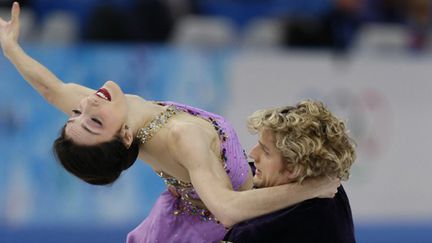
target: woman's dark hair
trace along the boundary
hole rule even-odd
[[[57,159],[66,170],[79,178],[90,184],[97,185],[105,185],[113,183],[114,181],[118,179],[123,170],[127,169],[136,161],[139,151],[139,142],[136,138],[134,140],[129,148],[126,147],[119,136],[115,136],[113,140],[94,145],[79,145],[77,144],[65,135],[65,125],[61,131],[61,135],[55,141],[53,145],[53,151]]]

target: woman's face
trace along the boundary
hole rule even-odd
[[[92,145],[111,140],[119,131],[126,122],[128,108],[125,95],[117,84],[112,81],[108,81],[95,93],[81,100],[77,108],[73,110],[72,115],[67,122],[65,130],[66,136],[70,138],[78,144],[85,145]]]

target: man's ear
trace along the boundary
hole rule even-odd
[[[290,180],[294,180],[298,178],[301,173],[301,169],[300,166],[294,166],[290,165],[292,166],[286,166],[283,172]]]
[[[131,129],[125,124],[122,126],[121,133],[121,137],[124,144],[125,144],[126,148],[129,148],[131,145],[133,141],[133,134]]]

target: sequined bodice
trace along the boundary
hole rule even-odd
[[[185,214],[194,215],[199,216],[201,220],[206,221],[216,220],[200,199],[193,186],[191,183],[184,182],[173,177],[164,172],[160,171],[156,173],[164,180],[164,181],[167,186],[171,186],[175,188],[176,192],[179,194],[180,200],[178,204],[176,209],[173,213],[174,215]]]
[[[206,120],[215,128],[221,142],[220,155],[220,160],[233,185],[234,190],[237,190],[244,182],[247,178],[249,168],[247,163],[246,156],[231,125],[226,122],[225,119],[217,115],[192,107],[171,102],[160,102],[159,104],[169,106],[171,110],[175,111],[174,114],[180,112],[186,112],[194,116],[196,116]],[[192,184],[177,179],[162,171],[159,171],[158,174],[164,181],[166,185],[174,187],[177,192],[180,196],[180,199],[173,214],[178,215],[186,214],[199,216],[202,221],[217,221],[208,210],[200,199]],[[157,118],[152,132],[148,131],[153,135],[165,124],[167,119],[173,115],[166,116],[163,112],[159,117],[166,117],[161,119]]]
[[[136,137],[140,142],[142,144],[146,143],[149,140],[157,133],[159,129],[163,127],[168,121],[169,119],[178,113],[178,111],[176,107],[172,105],[162,112],[145,126],[145,127],[139,129],[137,134]]]

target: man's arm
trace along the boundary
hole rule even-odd
[[[18,3],[14,3],[11,12],[11,21],[6,21],[0,18],[0,43],[4,54],[13,64],[27,82],[48,102],[64,112],[70,114],[72,109],[74,109],[82,98],[87,96],[95,91],[76,84],[66,84],[57,77],[45,67],[38,62],[27,55],[19,45],[17,41],[19,36],[19,18],[20,8]]]
[[[245,220],[272,212],[295,204],[308,199],[316,197],[327,191],[336,192],[339,182],[330,180],[311,180],[301,185],[295,184],[288,184],[274,187],[243,191],[233,191],[230,181],[220,161],[210,148],[211,138],[203,129],[190,126],[181,126],[173,129],[173,141],[170,151],[180,162],[184,166],[188,169],[191,181],[195,189],[207,207],[224,226],[228,227]]]

